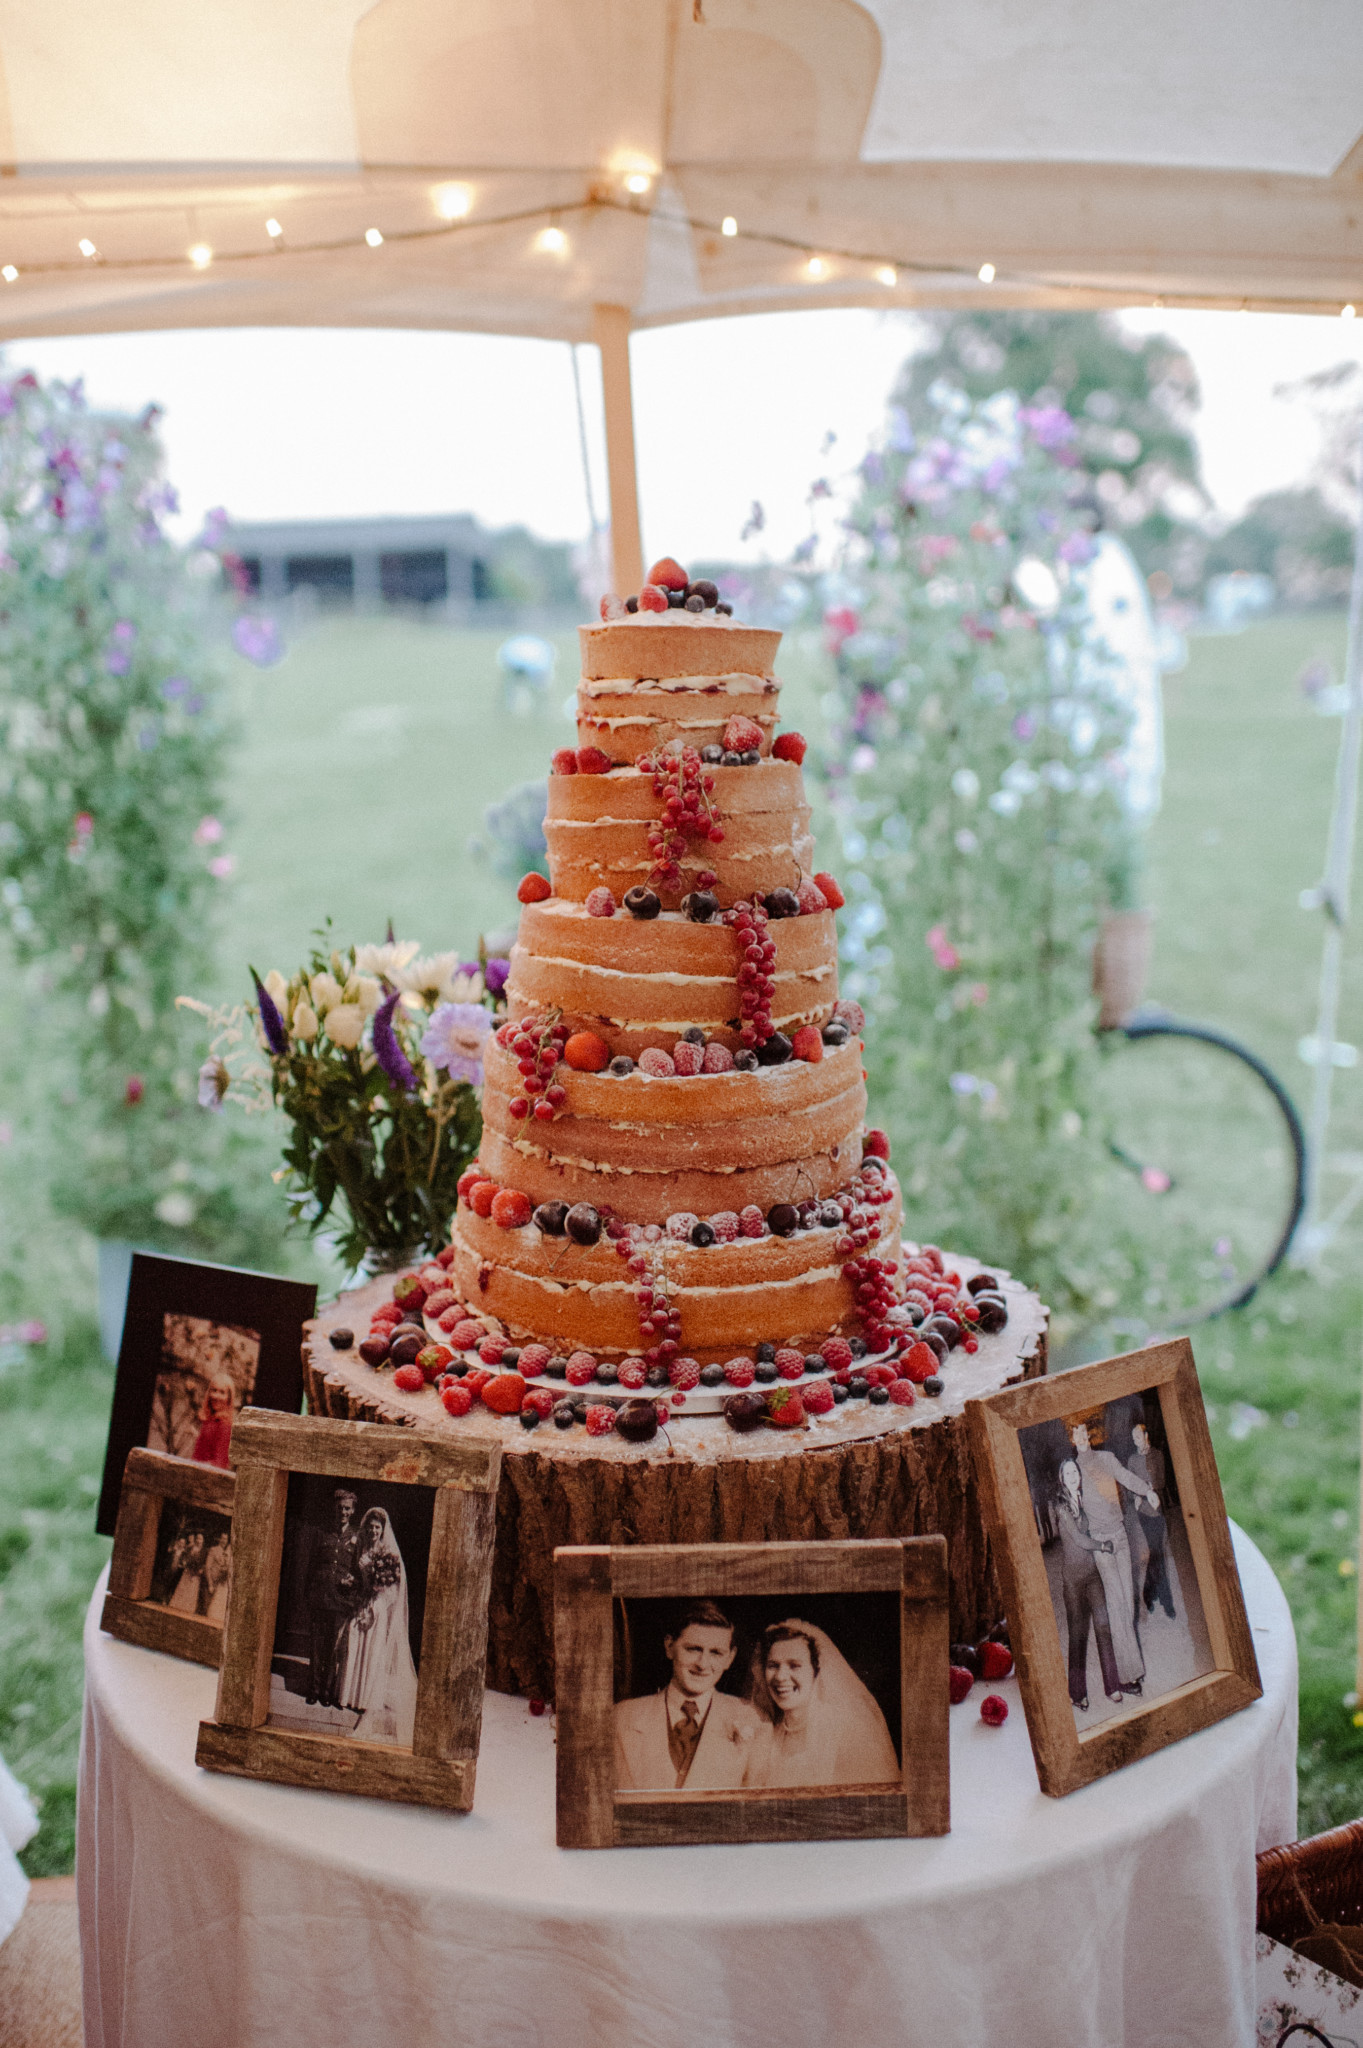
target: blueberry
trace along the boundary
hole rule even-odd
[[[777,1379],[778,1375],[774,1360],[760,1360],[755,1367],[755,1376],[757,1380],[766,1383],[772,1383]]]
[[[717,602],[714,608],[717,614],[725,616],[732,616],[733,610],[732,604],[721,600]]]
[[[847,1341],[854,1357],[865,1357],[868,1348],[865,1340],[860,1337],[853,1337]]]
[[[846,1043],[850,1035],[846,1025],[834,1019],[824,1026],[821,1033],[822,1042],[829,1047],[840,1047]]]
[[[463,1377],[470,1369],[468,1362],[457,1354],[445,1368],[447,1375],[458,1378]]]
[[[711,891],[693,891],[684,898],[683,907],[689,920],[694,922],[707,923],[713,920],[719,909],[718,901]]]
[[[775,920],[797,917],[801,914],[798,897],[791,889],[780,887],[766,894],[763,900],[768,917]]]
[[[719,764],[722,760],[724,751],[722,746],[717,743],[709,743],[700,750],[700,757],[703,763],[710,765]]]
[[[836,1203],[831,1201],[823,1203],[818,1212],[818,1220],[821,1226],[828,1228],[835,1228],[840,1226],[842,1222],[841,1210]]]
[[[684,601],[684,608],[693,613],[703,612],[706,608],[704,600],[699,594],[687,595]]]
[[[669,1383],[667,1368],[660,1363],[647,1367],[646,1378],[646,1383],[653,1388],[666,1388]]]
[[[760,749],[754,748],[743,751],[741,758],[742,764],[747,766],[758,765],[761,760]]]
[[[519,1418],[522,1428],[528,1431],[537,1427],[541,1419],[538,1409],[532,1406],[520,1410]]]
[[[560,1201],[549,1201],[539,1205],[534,1212],[532,1219],[543,1235],[558,1237],[565,1234],[565,1221],[568,1211],[568,1205]]]
[[[848,1385],[835,1381],[832,1391],[835,1405],[842,1405],[848,1398]]]
[[[762,1045],[757,1048],[757,1060],[760,1065],[771,1066],[786,1063],[792,1057],[792,1040],[782,1032],[774,1031]]]
[[[566,1376],[567,1356],[560,1354],[550,1358],[544,1369],[544,1375],[549,1378],[562,1381]]]
[[[813,1375],[826,1373],[829,1369],[826,1362],[820,1354],[807,1354],[804,1361],[806,1373]]]
[[[635,1061],[629,1056],[621,1054],[614,1057],[610,1062],[608,1071],[615,1077],[624,1077],[632,1073],[635,1069]]]
[[[716,1387],[724,1384],[724,1375],[722,1367],[717,1364],[711,1364],[701,1368],[700,1379],[701,1384],[707,1387]]]
[[[634,918],[644,921],[656,919],[660,913],[661,907],[660,899],[654,891],[642,885],[635,885],[625,892],[623,906]]]
[[[848,1378],[847,1387],[849,1396],[853,1398],[864,1398],[869,1390],[869,1384],[865,1378],[858,1374],[853,1374]]]
[[[637,595],[632,595],[625,599],[625,608],[628,614],[634,614],[638,612],[639,604],[639,600]]]
[[[567,1210],[565,1218],[565,1231],[570,1240],[582,1247],[594,1246],[600,1239],[603,1226],[600,1214],[591,1204],[577,1203]]]
[[[785,1237],[792,1235],[799,1226],[799,1214],[795,1206],[789,1203],[777,1203],[767,1213],[767,1223],[774,1235]]]
[[[681,1034],[682,1042],[695,1044],[703,1048],[707,1042],[704,1030],[698,1026],[690,1026]]]
[[[688,597],[699,596],[705,609],[717,605],[719,595],[717,585],[709,579],[693,579],[688,586]]]
[[[806,1205],[802,1203],[800,1211],[800,1228],[805,1229],[812,1229],[818,1226],[820,1218],[817,1205],[812,1204]]]
[[[755,1355],[757,1362],[762,1363],[773,1362],[775,1358],[776,1346],[768,1341],[757,1345]]]
[[[943,1390],[943,1381],[939,1376],[932,1375],[920,1383],[920,1391],[926,1396],[939,1396]]]
[[[730,749],[724,749],[721,758],[722,765],[729,766],[742,765],[743,757],[740,752]]]
[[[337,1327],[329,1331],[329,1341],[333,1348],[340,1350],[348,1350],[353,1344],[354,1340],[353,1331],[345,1327]]]
[[[685,604],[685,590],[670,588],[666,591],[669,609],[675,609],[683,608]]]
[[[603,1385],[613,1385],[618,1383],[618,1366],[608,1361],[604,1361],[598,1364],[596,1374],[596,1380]]]
[[[713,1226],[704,1220],[698,1220],[692,1227],[689,1234],[690,1243],[698,1248],[707,1248],[714,1244],[716,1235]]]
[[[757,1054],[747,1048],[736,1053],[734,1057],[735,1070],[746,1072],[756,1071],[759,1065]]]
[[[564,1401],[556,1405],[552,1413],[552,1418],[556,1426],[561,1430],[571,1428],[578,1419],[570,1402]]]
[[[889,1400],[889,1392],[887,1387],[880,1385],[876,1385],[868,1388],[868,1398],[871,1403],[877,1405],[886,1405]]]
[[[514,1371],[519,1366],[520,1350],[516,1348],[505,1348],[501,1356],[501,1364],[506,1371]]]

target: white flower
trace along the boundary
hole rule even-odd
[[[155,1205],[154,1212],[158,1219],[170,1226],[180,1228],[186,1227],[193,1223],[197,1214],[197,1207],[191,1196],[183,1190],[172,1190],[160,1198]]]
[[[379,980],[368,976],[352,976],[347,982],[344,993],[344,1001],[348,1004],[358,1004],[365,1013],[372,1013],[378,1009],[382,1000],[382,989]]]
[[[1069,793],[1075,789],[1077,779],[1073,771],[1063,762],[1056,760],[1047,763],[1042,772],[1044,779],[1056,793]]]
[[[416,958],[420,950],[418,941],[392,941],[381,944],[367,944],[359,946],[355,953],[355,968],[357,973],[366,973],[396,981],[403,970]]]
[[[978,775],[967,766],[955,771],[951,779],[951,787],[959,799],[967,803],[975,803],[980,793],[980,784]]]
[[[1022,796],[1014,789],[1000,789],[992,794],[988,800],[990,809],[1002,817],[1015,817],[1022,807]]]
[[[197,1097],[200,1107],[212,1111],[219,1109],[231,1083],[231,1073],[221,1057],[214,1055],[205,1060],[199,1069]]]
[[[325,971],[311,977],[310,990],[313,1005],[320,1015],[343,1001],[343,993],[341,985],[331,973]]]
[[[353,1049],[359,1044],[366,1020],[366,1010],[357,1003],[342,1003],[329,1010],[325,1019],[326,1034],[336,1046],[346,1049]]]
[[[1020,760],[1012,763],[1004,772],[1001,778],[1001,783],[1003,788],[1020,796],[1025,796],[1034,792],[1039,786],[1039,778],[1035,770],[1026,762]]]
[[[282,974],[276,969],[271,969],[264,979],[263,986],[281,1013],[285,1011],[288,992],[288,983]]]
[[[319,1026],[318,1015],[305,999],[300,999],[295,1006],[291,1021],[291,1029],[295,1038],[304,1042],[310,1042],[317,1037]]]

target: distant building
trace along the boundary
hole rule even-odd
[[[278,602],[299,591],[311,591],[323,605],[372,609],[382,606],[444,606],[463,613],[485,604],[492,610],[574,608],[576,599],[568,547],[539,541],[522,529],[491,533],[468,514],[432,516],[232,523],[223,538],[226,549],[240,559],[250,590],[265,602]]]

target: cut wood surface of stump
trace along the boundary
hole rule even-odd
[[[982,1517],[963,1413],[965,1401],[1045,1372],[1048,1312],[1034,1293],[1000,1272],[1010,1317],[1004,1331],[981,1337],[977,1353],[952,1352],[939,1397],[920,1396],[910,1408],[851,1401],[789,1433],[766,1428],[740,1436],[719,1415],[678,1416],[648,1444],[629,1444],[617,1435],[590,1438],[583,1428],[523,1430],[517,1417],[497,1417],[478,1404],[466,1417],[448,1417],[433,1387],[409,1395],[394,1387],[391,1370],[370,1368],[353,1349],[333,1349],[328,1332],[348,1327],[359,1340],[379,1302],[391,1298],[391,1277],[343,1295],[304,1329],[303,1364],[310,1411],[331,1417],[412,1426],[498,1439],[503,1449],[489,1620],[488,1683],[494,1690],[553,1699],[553,1552],[559,1546],[838,1539],[943,1534],[948,1542],[952,1640],[976,1640],[1001,1614],[997,1582]],[[951,1252],[948,1263],[966,1279],[981,1269],[979,1262]]]

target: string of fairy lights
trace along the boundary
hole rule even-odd
[[[544,259],[566,261],[574,250],[566,221],[616,212],[647,222],[653,215],[644,203],[657,182],[658,173],[634,168],[619,181],[624,194],[596,186],[581,200],[489,213],[477,212],[475,187],[463,181],[438,185],[433,192],[436,221],[407,227],[369,225],[363,232],[295,240],[275,215],[263,220],[263,242],[255,248],[216,249],[206,241],[195,242],[179,255],[108,256],[87,236],[79,238],[73,258],[0,266],[0,279],[6,285],[93,269],[117,272],[206,272],[214,267],[253,266],[284,254],[302,257],[468,237],[518,227],[535,228],[529,252]],[[999,267],[988,258],[976,264],[923,259],[810,242],[770,228],[745,226],[732,213],[716,221],[669,210],[665,221],[717,242],[736,241],[789,254],[796,266],[792,281],[817,286],[862,284],[891,291],[918,277],[968,288],[998,286],[1004,298],[1010,289],[1131,305],[1146,303],[1153,307],[1312,312],[1354,320],[1357,304],[1326,299],[1169,292],[1153,295],[1113,285]]]

